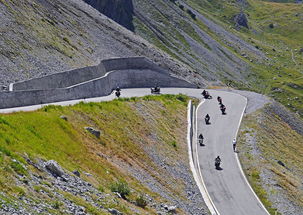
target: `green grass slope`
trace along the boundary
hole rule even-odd
[[[180,96],[164,96],[137,98],[98,103],[80,104],[68,107],[48,106],[35,112],[17,113],[0,116],[0,203],[16,205],[32,210],[35,204],[45,204],[50,207],[45,211],[54,214],[62,214],[67,207],[58,203],[60,199],[50,191],[51,181],[46,174],[30,164],[50,160],[55,160],[67,171],[79,170],[82,179],[89,182],[102,193],[107,195],[106,199],[96,200],[104,209],[115,208],[126,214],[156,214],[155,205],[160,205],[160,203],[173,204],[172,200],[181,201],[186,205],[192,201],[187,198],[186,185],[184,179],[177,176],[166,170],[171,168],[178,172],[178,165],[188,166],[186,137],[187,125],[187,97],[179,95]],[[73,196],[69,191],[57,190],[60,195],[64,195],[68,200],[84,207],[86,211],[92,214],[101,214],[106,213],[79,196]],[[125,181],[131,189],[130,195],[124,200],[116,197],[111,191],[116,181]],[[135,205],[139,195],[148,195],[152,200],[144,209]],[[97,138],[85,130],[85,126],[90,126],[101,131],[101,137]],[[165,159],[165,170],[152,156]],[[25,198],[36,202],[29,205],[19,200]],[[34,183],[33,177],[42,177],[44,181],[40,183]],[[147,184],[148,180],[154,181],[154,187]],[[157,187],[162,189],[162,193],[155,192]],[[62,115],[66,116],[68,120],[60,119]],[[183,208],[177,210],[181,213],[185,213]],[[93,176],[86,176],[85,172],[89,173]],[[91,198],[96,199],[93,195]],[[44,192],[40,192],[41,188]]]

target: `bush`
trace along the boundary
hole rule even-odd
[[[184,10],[184,6],[183,5],[179,5],[179,8],[182,10]]]
[[[136,198],[136,205],[140,207],[145,208],[147,206],[147,202],[143,195],[142,194]]]
[[[10,156],[12,155],[12,153],[4,147],[0,146],[0,152],[3,152],[5,155]]]
[[[52,204],[52,206],[54,209],[58,209],[64,204],[62,202],[56,201]]]
[[[172,141],[171,144],[174,148],[177,148],[177,144],[176,141]]]
[[[100,185],[98,188],[98,191],[103,192],[105,192],[104,187]]]
[[[122,198],[126,199],[126,196],[130,194],[130,188],[129,188],[127,183],[123,181],[119,181],[111,185],[111,190],[112,192],[116,192],[120,194]]]
[[[272,23],[268,25],[270,26],[269,27],[273,29],[274,28],[274,24]]]
[[[177,100],[182,101],[180,102],[186,103],[187,101],[187,97],[185,95],[179,94],[177,96]]]

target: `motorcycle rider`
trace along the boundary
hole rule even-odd
[[[209,114],[208,113],[205,117],[205,120],[206,124],[209,124],[210,118]]]
[[[218,155],[215,159],[215,165],[217,169],[220,167],[221,159]]]
[[[221,106],[222,103],[222,99],[219,95],[217,98],[217,100]]]
[[[201,132],[199,136],[200,137],[198,137],[200,145],[201,147],[203,144],[203,142],[204,138]]]
[[[119,98],[121,94],[121,90],[119,86],[117,86],[115,90],[116,90],[115,93],[116,97],[118,97]]]
[[[120,87],[118,85],[116,88],[116,91],[121,91]]]

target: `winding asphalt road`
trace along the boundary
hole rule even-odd
[[[246,98],[237,94],[220,91],[210,91],[210,92],[214,99],[207,100],[197,109],[197,134],[202,133],[204,137],[204,142],[205,146],[198,146],[197,150],[198,154],[199,164],[202,173],[203,179],[209,195],[219,214],[224,215],[268,215],[268,213],[253,192],[247,182],[240,167],[238,158],[232,147],[232,140],[236,137],[247,102]],[[217,100],[217,96],[221,97],[227,109],[227,114],[222,116]],[[217,171],[214,166],[214,159],[219,155],[222,161],[221,165],[222,169]],[[204,118],[207,113],[211,116],[211,124],[206,126]]]
[[[204,192],[208,193],[209,201],[213,203],[216,212],[212,214],[223,215],[269,215],[251,189],[244,176],[237,157],[232,148],[232,140],[236,136],[246,104],[246,98],[237,94],[221,91],[210,91],[210,92],[214,98],[210,100],[206,100],[201,104],[197,110],[197,134],[203,133],[205,146],[202,147],[195,145],[194,150],[197,156],[196,167],[200,168],[201,175],[199,181],[205,184],[205,188]],[[176,94],[180,93],[201,99],[201,90],[196,89],[178,88],[165,88],[160,91],[165,94]],[[116,97],[112,94],[111,95],[103,97],[54,103],[51,104],[64,106],[76,104],[81,101],[88,102],[110,101]],[[150,89],[123,89],[121,97],[136,97],[150,94]],[[34,111],[46,105],[34,105],[32,106],[4,109],[0,109],[0,113],[7,113],[23,111]],[[222,115],[219,108],[216,97],[221,96],[227,108],[227,115]],[[216,170],[214,167],[214,160],[217,155],[220,155],[222,162],[222,170]],[[205,125],[204,118],[207,112],[211,117],[211,125]]]

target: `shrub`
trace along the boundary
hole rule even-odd
[[[187,13],[192,17],[192,19],[196,20],[196,15],[189,9],[187,9]]]
[[[122,198],[126,199],[126,196],[130,194],[130,188],[129,188],[127,183],[123,181],[119,181],[111,185],[111,190],[112,192],[116,192],[120,194]]]
[[[9,126],[10,124],[9,125],[8,120],[7,122],[4,118],[0,117],[0,124],[4,124]]]
[[[184,5],[179,5],[179,8],[182,10],[184,10]]]
[[[175,148],[177,148],[177,144],[176,141],[172,141],[174,142],[171,142],[171,145]]]
[[[270,28],[274,28],[274,24],[272,23],[270,24],[269,25]]]
[[[179,94],[177,96],[177,100],[178,100],[184,103],[187,102],[187,97],[185,95]]]
[[[105,191],[103,186],[100,185],[98,188],[98,191],[103,192]]]
[[[5,155],[10,156],[12,155],[12,153],[4,147],[2,146],[0,146],[0,151],[4,153]]]
[[[27,195],[26,194],[26,189],[23,187],[21,186],[17,186],[13,188],[14,192],[18,194],[19,197]]]
[[[62,202],[56,201],[52,204],[52,206],[54,209],[58,209],[64,204]]]
[[[136,205],[140,207],[145,208],[147,206],[147,202],[143,195],[142,194],[136,198]]]

